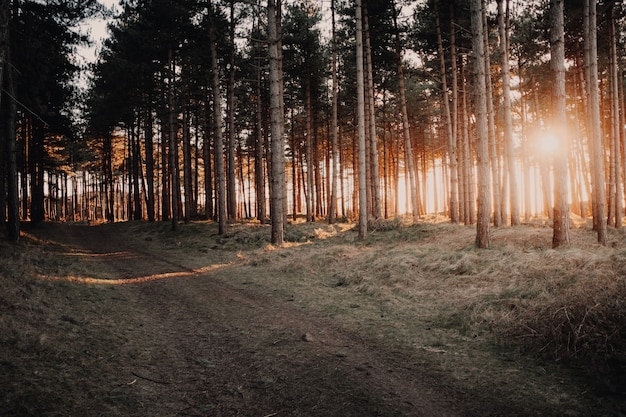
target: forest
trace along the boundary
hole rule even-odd
[[[44,220],[110,222],[129,220],[171,221],[174,229],[179,223],[201,219],[218,221],[221,233],[228,222],[250,220],[272,224],[272,241],[281,244],[285,222],[296,219],[357,222],[362,237],[374,221],[405,215],[418,219],[426,215],[442,216],[454,223],[476,226],[476,246],[488,248],[490,228],[519,224],[535,217],[548,217],[554,225],[553,246],[569,244],[570,217],[591,218],[600,243],[606,244],[607,227],[622,227],[626,163],[624,141],[623,4],[617,1],[377,1],[307,0],[290,2],[126,0],[110,9],[94,0],[4,0],[1,7],[0,76],[3,87],[0,174],[0,212],[10,240],[19,239],[20,222],[38,223]],[[96,17],[109,20],[108,33],[93,64],[77,59],[78,48],[94,42],[85,23]]]

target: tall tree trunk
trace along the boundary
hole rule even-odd
[[[261,225],[266,223],[265,186],[265,174],[263,159],[265,145],[264,144],[263,121],[263,106],[262,97],[261,58],[257,58],[257,64],[255,69],[256,73],[256,111],[255,154],[255,183],[257,211],[256,215]]]
[[[147,216],[149,222],[155,222],[155,204],[154,181],[154,155],[153,132],[153,122],[151,104],[151,100],[147,99],[144,124],[144,134],[146,158],[147,195]]]
[[[169,164],[169,157],[168,153],[169,149],[169,130],[168,126],[169,120],[169,112],[167,108],[169,106],[169,89],[166,85],[165,80],[165,73],[161,79],[163,95],[163,103],[168,103],[167,105],[164,105],[163,115],[160,128],[161,144],[161,220],[166,221],[170,219],[170,203],[171,199],[170,190],[170,178],[168,166]]]
[[[449,94],[448,90],[445,60],[439,9],[435,4],[436,14],[436,25],[442,89],[442,101],[448,149],[448,163],[450,174],[450,184],[449,205],[450,217],[452,223],[459,223],[458,185],[456,140],[453,135],[452,116],[451,117]],[[456,73],[452,75],[456,78]]]
[[[509,45],[509,8],[510,0],[497,0],[498,6],[498,22],[500,38],[500,44],[502,71],[502,75],[503,125],[505,152],[507,163],[509,183],[510,207],[510,216],[511,225],[515,226],[520,224],[520,217],[517,175],[517,170],[515,165],[513,137],[510,84]]]
[[[140,189],[140,183],[139,179],[140,175],[141,164],[139,128],[140,124],[139,116],[137,116],[136,131],[134,126],[131,132],[133,138],[132,143],[132,163],[133,203],[133,218],[136,220],[142,220],[142,211]]]
[[[367,111],[369,115],[369,131],[371,183],[372,214],[375,219],[379,219],[382,215],[382,211],[380,198],[379,169],[376,126],[374,93],[373,72],[369,23],[367,7],[362,5],[362,14],[363,31],[365,35],[366,68],[367,74],[366,78],[368,85],[366,86],[369,99]]]
[[[523,188],[524,220],[526,222],[530,221],[531,207],[531,201],[530,196],[531,192],[530,181],[530,155],[529,142],[527,134],[527,125],[526,94],[524,90],[520,87],[520,111],[522,155],[523,183]],[[518,75],[520,79],[520,86],[524,85],[523,69],[523,65],[521,57],[518,57]]]
[[[610,30],[610,84],[612,141],[611,148],[611,160],[612,164],[611,169],[613,180],[611,186],[614,190],[615,197],[614,216],[614,224],[617,229],[622,228],[623,194],[621,184],[621,146],[620,107],[618,80],[618,69],[617,40],[615,22],[616,17],[615,12],[615,1],[610,2],[610,16],[609,20]]]
[[[490,221],[489,158],[487,118],[486,75],[485,66],[486,60],[485,56],[484,31],[482,14],[483,6],[483,0],[471,0],[470,6],[472,37],[472,48],[474,55],[474,75],[476,131],[476,153],[478,173],[477,218],[476,246],[480,248],[488,248],[490,244]]]
[[[553,88],[552,105],[553,113],[552,117],[555,129],[559,142],[559,149],[554,158],[554,185],[553,238],[552,247],[557,248],[569,244],[570,240],[569,229],[569,211],[567,183],[567,162],[569,151],[569,146],[567,138],[567,124],[565,78],[564,18],[564,0],[551,0],[551,20],[550,43],[551,58],[550,63],[553,80]]]
[[[192,182],[192,167],[191,144],[190,117],[190,112],[187,105],[184,103],[183,118],[183,127],[182,131],[183,143],[183,183],[185,208],[184,213],[184,222],[189,223],[191,219],[196,215],[193,203],[193,194],[194,192]],[[185,97],[184,100],[187,101],[189,97]]]
[[[29,142],[30,148],[28,157],[29,161],[31,177],[31,205],[30,209],[31,217],[31,221],[35,224],[43,221],[45,216],[44,205],[44,152],[45,128],[42,122],[35,119],[32,123],[31,137]]]
[[[211,156],[212,155],[211,148],[211,124],[210,122],[212,113],[207,102],[206,107],[206,120],[203,132],[203,152],[204,174],[204,185],[205,199],[204,204],[205,208],[204,213],[207,219],[214,219],[213,188],[213,166]]]
[[[15,97],[13,71],[9,49],[6,50],[6,64],[0,61],[0,66],[6,65],[7,87],[9,95],[8,112],[6,120],[5,135],[6,166],[7,214],[7,234],[8,240],[16,242],[19,240],[20,234],[19,196],[16,149],[16,130],[17,102],[11,97]],[[0,11],[0,20],[5,18]],[[0,85],[3,85],[2,76],[0,76]],[[0,4],[0,8],[4,8],[4,5]],[[4,206],[0,206],[0,207],[4,212]]]
[[[472,163],[472,157],[470,138],[468,91],[470,87],[466,74],[466,65],[461,65],[461,79],[463,80],[462,103],[462,118],[463,154],[464,176],[465,224],[475,224],[476,210],[474,186],[474,167]]]
[[[227,210],[229,219],[233,220],[237,219],[236,186],[235,176],[236,168],[235,150],[236,146],[235,117],[236,102],[235,97],[235,54],[236,50],[235,37],[235,17],[234,8],[235,0],[229,0],[230,6],[230,15],[229,38],[230,48],[229,63],[228,96],[227,100],[228,122],[227,175]]]
[[[483,0],[482,5],[483,37],[484,42],[485,60],[486,96],[487,107],[489,147],[491,170],[491,187],[493,198],[493,208],[494,212],[493,219],[494,226],[498,227],[502,225],[504,216],[503,199],[501,192],[501,183],[500,156],[498,150],[495,126],[495,112],[493,102],[493,89],[491,75],[491,64],[489,38],[487,27],[487,21],[485,3]]]
[[[214,134],[215,141],[214,148],[216,189],[217,203],[218,229],[218,234],[223,235],[226,231],[226,202],[225,195],[226,191],[224,159],[223,120],[222,116],[221,91],[217,53],[217,37],[215,24],[212,14],[210,17],[210,41],[211,61],[212,77],[213,99]]]
[[[585,62],[589,103],[590,130],[589,141],[592,170],[593,205],[594,227],[597,232],[597,239],[600,244],[606,245],[607,241],[605,190],[604,170],[601,145],[602,137],[600,118],[600,110],[598,84],[598,72],[596,10],[597,0],[584,0],[584,34]]]
[[[180,189],[178,170],[178,152],[177,123],[175,115],[174,83],[175,81],[175,68],[172,47],[168,49],[169,76],[168,89],[168,116],[169,138],[169,168],[170,174],[171,214],[172,230],[178,230]]]
[[[335,13],[335,0],[331,0],[331,27],[332,33],[331,38],[332,52],[332,107],[331,132],[331,144],[332,148],[331,165],[331,186],[329,207],[328,214],[328,218],[329,224],[334,224],[337,213],[337,184],[339,179],[338,170],[339,157],[338,146],[338,90],[337,67],[337,51],[336,36]]]
[[[306,100],[305,98],[306,120],[305,149],[306,165],[306,191],[305,195],[306,199],[306,218],[307,222],[312,222],[315,220],[314,187],[314,178],[315,162],[313,154],[313,122],[311,92],[311,85],[310,72],[307,64],[306,75],[307,79],[305,88]]]
[[[397,65],[401,112],[402,118],[402,130],[405,149],[407,174],[406,179],[411,193],[406,197],[410,197],[410,208],[413,218],[417,220],[419,213],[419,201],[417,191],[415,168],[413,163],[410,124],[408,116],[404,70],[402,55],[402,46],[397,21],[397,15],[394,1],[394,21],[396,56]]]
[[[270,114],[271,136],[271,180],[272,184],[271,195],[271,220],[272,224],[271,235],[271,243],[282,246],[284,240],[285,208],[286,202],[284,127],[283,90],[282,55],[281,0],[268,0],[267,10],[268,14],[268,31],[270,78]]]
[[[359,211],[358,234],[360,238],[364,239],[367,235],[368,222],[366,185],[366,178],[367,174],[366,167],[366,146],[365,123],[364,72],[363,43],[362,0],[356,0],[356,55],[357,89],[357,112],[358,138],[358,195]]]
[[[451,175],[456,175],[457,185],[457,193],[459,216],[459,222],[463,217],[462,213],[464,212],[462,170],[462,147],[459,145],[460,141],[458,117],[458,72],[457,63],[456,32],[457,28],[455,20],[455,7],[454,2],[450,2],[449,11],[450,9],[450,43],[451,65],[451,118],[452,138],[455,147],[456,169],[456,174],[452,173]]]

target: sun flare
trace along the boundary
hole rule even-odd
[[[536,141],[536,145],[537,153],[542,156],[550,156],[555,154],[558,150],[560,146],[559,143],[559,139],[557,135],[551,132],[544,132],[538,137]]]

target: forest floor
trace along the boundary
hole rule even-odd
[[[171,232],[169,223],[121,223],[95,226],[46,223],[24,233],[20,244],[0,243],[0,416],[587,416],[624,416],[626,411],[622,381],[608,383],[586,371],[543,356],[531,355],[505,340],[497,328],[512,314],[510,304],[550,296],[550,289],[584,279],[597,279],[610,270],[622,275],[626,249],[623,232],[612,231],[609,247],[595,246],[593,233],[584,225],[573,231],[574,247],[557,251],[550,250],[551,229],[540,223],[494,230],[492,250],[473,249],[473,228],[433,222],[414,224],[391,221],[378,223],[365,241],[358,240],[352,224],[288,224],[284,247],[269,245],[269,227],[251,223],[231,224],[226,234],[219,237],[214,223],[194,222]]]

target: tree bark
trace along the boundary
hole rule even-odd
[[[9,241],[18,242],[20,237],[19,191],[18,186],[17,158],[16,141],[16,128],[17,106],[16,101],[11,97],[15,97],[15,86],[9,50],[7,48],[6,55],[6,64],[7,81],[6,85],[10,96],[8,100],[8,113],[6,121],[5,136],[6,144],[5,148],[6,154],[6,183],[7,195],[6,199],[7,207],[7,236]],[[0,15],[0,20],[5,17]],[[0,62],[1,66],[5,62]],[[3,85],[1,79],[0,85]]]
[[[611,169],[613,181],[611,183],[611,187],[614,191],[614,225],[619,230],[622,226],[623,194],[621,184],[621,140],[620,113],[618,79],[618,67],[617,40],[615,22],[615,3],[613,0],[610,5],[610,16],[609,20],[610,32],[610,71],[609,69],[611,92],[611,121],[612,133],[611,156]]]
[[[498,0],[498,22],[500,38],[501,63],[502,67],[502,81],[503,119],[504,123],[503,127],[505,152],[507,163],[509,182],[510,208],[510,221],[513,226],[520,224],[520,216],[517,173],[515,162],[513,147],[513,132],[510,85],[509,44],[509,6],[510,0]],[[506,1],[506,7],[503,6]]]
[[[488,248],[490,244],[490,221],[489,158],[487,119],[486,75],[485,66],[484,31],[482,14],[483,6],[483,0],[471,0],[470,7],[472,35],[472,48],[474,55],[474,74],[476,133],[476,153],[478,173],[477,224],[476,245],[480,248]]]
[[[286,196],[285,173],[284,136],[283,81],[282,69],[281,8],[280,0],[268,0],[267,10],[268,14],[268,31],[270,78],[270,114],[271,136],[271,180],[272,184],[271,195],[271,220],[272,224],[271,235],[271,242],[276,245],[282,245],[284,241],[284,231]]]
[[[567,198],[568,193],[567,180],[567,163],[569,151],[569,144],[567,138],[567,124],[565,78],[564,18],[564,7],[563,0],[551,0],[551,20],[550,43],[551,58],[550,65],[553,76],[553,112],[552,116],[556,134],[559,141],[559,149],[554,158],[554,188],[553,233],[553,249],[570,244],[569,227],[569,204]]]
[[[337,184],[339,179],[338,170],[339,157],[338,148],[338,90],[337,67],[337,53],[336,36],[335,13],[335,0],[331,0],[331,29],[332,33],[331,38],[332,52],[332,67],[331,71],[332,75],[332,104],[331,129],[331,144],[332,148],[331,163],[331,186],[328,216],[328,223],[334,225],[337,213]]]
[[[367,93],[369,98],[367,111],[369,116],[368,118],[369,126],[369,139],[371,182],[372,214],[375,219],[379,219],[382,215],[381,200],[380,202],[379,168],[377,140],[374,92],[373,71],[369,25],[367,6],[362,6],[362,16],[363,30],[365,37],[366,68],[367,74]]]
[[[594,227],[597,232],[597,242],[605,246],[607,242],[606,207],[605,198],[605,188],[604,171],[601,144],[602,139],[598,84],[598,73],[596,11],[597,0],[584,0],[584,34],[585,62],[589,102],[590,128],[589,142],[592,165],[593,208]]]
[[[229,41],[230,45],[229,68],[227,108],[228,114],[228,136],[227,159],[227,210],[229,219],[234,221],[237,217],[236,186],[236,166],[235,150],[236,146],[235,115],[236,102],[235,95],[235,55],[236,51],[235,36],[235,25],[234,0],[229,0],[230,6],[230,16]]]
[[[149,222],[155,222],[155,205],[154,182],[154,155],[153,132],[153,122],[151,105],[151,101],[149,98],[146,103],[144,126],[144,134],[146,158],[147,195],[147,214]]]
[[[217,198],[218,234],[223,235],[226,231],[226,200],[225,195],[226,191],[224,157],[223,123],[222,112],[221,89],[219,75],[219,69],[217,55],[217,37],[215,25],[212,14],[210,17],[210,44],[211,58],[213,101],[214,137],[215,138],[214,149],[216,189],[215,190]]]
[[[442,98],[444,118],[448,148],[448,163],[450,174],[449,207],[451,222],[455,224],[459,222],[458,184],[457,161],[457,156],[456,141],[453,134],[452,118],[450,108],[449,92],[448,91],[446,69],[444,52],[439,9],[435,4],[436,20],[436,25],[438,45],[442,91]],[[456,78],[456,73],[452,75]]]
[[[366,146],[365,123],[364,72],[363,43],[362,0],[356,0],[356,55],[357,89],[357,114],[358,136],[358,197],[359,211],[358,234],[360,238],[364,239],[367,235],[368,222],[366,185],[366,178],[367,174],[366,167]]]
[[[171,218],[172,230],[177,230],[179,217],[180,183],[178,172],[178,142],[175,112],[174,87],[175,71],[173,53],[171,46],[168,50],[168,66],[169,70],[168,91],[168,110],[169,144],[169,165],[171,204]]]

